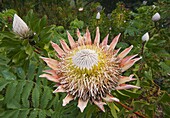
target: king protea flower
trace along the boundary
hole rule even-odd
[[[29,36],[30,30],[26,23],[16,14],[14,14],[13,23],[13,31],[20,36],[20,37],[25,38]]]
[[[100,37],[99,28],[97,27],[96,35],[93,44],[92,42],[89,30],[87,28],[84,38],[79,31],[77,31],[78,41],[75,41],[69,33],[68,31],[67,33],[70,46],[68,46],[64,40],[60,40],[61,47],[55,43],[51,42],[52,46],[58,54],[59,60],[49,58],[41,57],[47,64],[52,70],[45,70],[46,74],[39,75],[40,77],[44,77],[51,81],[55,82],[58,87],[53,93],[60,92],[66,92],[67,96],[63,100],[63,107],[67,104],[72,100],[78,99],[78,106],[82,112],[83,112],[89,100],[90,101],[95,104],[103,111],[105,111],[104,108],[105,102],[112,102],[114,101],[119,102],[119,99],[111,95],[111,90],[118,90],[134,88],[141,88],[133,85],[130,85],[125,83],[134,80],[133,75],[127,77],[120,75],[132,66],[136,62],[142,58],[134,58],[138,55],[126,56],[134,46],[131,46],[127,48],[119,54],[118,53],[120,49],[115,50],[116,45],[120,36],[120,34],[114,38],[110,45],[107,45],[109,35],[107,35],[100,44]]]

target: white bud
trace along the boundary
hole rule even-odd
[[[147,31],[142,37],[142,41],[148,41],[149,39],[149,33]]]
[[[13,25],[13,31],[19,35],[24,38],[25,37],[27,36],[30,30],[29,29],[29,28],[25,22],[16,14],[14,14]]]
[[[147,1],[143,1],[143,3],[141,4],[146,5],[147,3]]]
[[[80,7],[78,10],[81,12],[82,10],[83,12],[83,7]]]
[[[155,13],[152,17],[152,21],[157,21],[161,19],[159,18],[161,18],[159,13]]]
[[[100,12],[98,12],[96,16],[96,19],[99,20],[100,18]]]
[[[152,5],[152,8],[155,9],[157,7],[154,5]]]

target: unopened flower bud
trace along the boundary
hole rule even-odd
[[[152,8],[155,9],[157,7],[154,5],[152,5]]]
[[[155,13],[152,17],[152,21],[157,21],[161,19],[159,18],[161,18],[159,13]]]
[[[142,36],[142,41],[145,42],[143,41],[148,41],[149,39],[149,33],[147,32]]]
[[[82,10],[83,12],[83,7],[80,7],[78,10],[81,12]]]
[[[99,20],[100,18],[100,12],[98,12],[96,16],[96,19]]]
[[[14,14],[13,25],[13,31],[20,36],[24,38],[28,36],[26,35],[28,35],[30,30],[26,23],[16,14]]]
[[[143,1],[143,3],[141,4],[146,5],[147,3],[147,1]]]

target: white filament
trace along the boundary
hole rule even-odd
[[[79,51],[72,57],[73,64],[74,64],[81,69],[85,69],[85,68],[89,70],[90,68],[91,70],[93,66],[98,64],[98,53],[97,55],[96,51],[88,49],[83,49]]]

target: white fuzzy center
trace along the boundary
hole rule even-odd
[[[76,53],[72,58],[73,63],[78,67],[81,69],[85,69],[85,68],[89,70],[90,68],[91,70],[93,66],[98,64],[98,53],[97,55],[96,51],[89,49],[83,49],[77,52]]]

